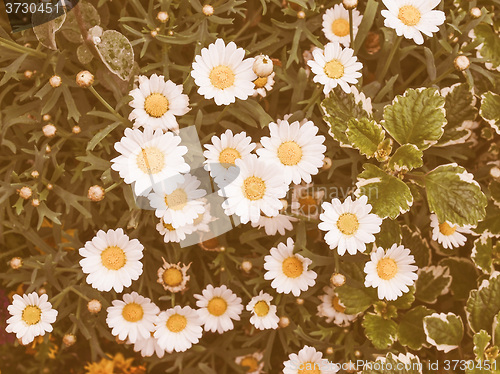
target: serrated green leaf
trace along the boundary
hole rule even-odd
[[[363,164],[364,171],[358,175],[358,180],[356,184],[357,188],[355,192],[356,196],[364,195],[368,197],[368,201],[373,207],[372,212],[383,218],[389,218],[393,219],[397,218],[400,214],[408,211],[413,203],[413,197],[409,188],[403,181],[393,176],[388,174],[373,164]]]
[[[422,236],[418,229],[411,230],[408,226],[404,225],[402,227],[402,242],[405,247],[410,249],[412,254],[415,259],[415,264],[419,267],[424,267],[430,265],[431,256],[431,252],[430,247],[426,239],[422,237]]]
[[[427,266],[418,270],[418,278],[415,284],[416,290],[416,298],[421,301],[426,303],[433,304],[436,302],[438,297],[447,293],[448,293],[452,279],[450,275],[449,268],[445,266]]]
[[[423,164],[422,156],[423,158],[423,152],[416,146],[412,144],[405,144],[398,148],[390,159],[388,163],[389,169],[399,172],[405,171],[404,172],[412,170],[412,169],[421,167]]]
[[[419,350],[426,342],[426,336],[423,327],[423,318],[434,313],[434,311],[424,306],[420,305],[408,311],[402,318],[398,327],[398,341],[403,345],[414,350]]]
[[[378,299],[373,289],[369,289],[364,287],[354,287],[350,285],[346,284],[345,285],[335,288],[335,291],[340,300],[345,307],[345,314],[355,314],[363,312],[374,304]]]
[[[382,223],[379,233],[375,235],[375,242],[378,247],[386,248],[390,248],[394,244],[401,244],[402,237],[401,228],[397,220],[385,219]]]
[[[371,313],[367,313],[363,318],[362,325],[365,330],[365,334],[372,343],[375,348],[380,349],[385,349],[391,346],[396,339],[397,331],[397,326],[396,322],[384,318],[376,314]]]
[[[388,304],[394,306],[398,309],[409,309],[412,305],[415,300],[415,287],[410,285],[409,290],[409,291],[405,293],[404,294],[393,301],[389,301]]]
[[[494,30],[492,26],[488,24],[483,22],[478,25],[474,28],[474,32],[477,39],[481,41],[480,55],[484,58],[495,67],[500,66],[500,35]]]
[[[355,118],[351,118],[347,124],[347,128],[346,135],[349,142],[353,147],[359,150],[361,154],[365,155],[369,158],[373,157],[378,148],[379,144],[385,139],[385,133],[382,127],[374,121],[367,118],[363,118],[359,119]]]
[[[496,272],[488,279],[483,281],[477,290],[472,290],[466,304],[467,319],[472,330],[472,331],[477,332],[483,329],[487,331],[491,331],[492,325],[494,318],[500,311],[500,273]]]
[[[469,225],[475,225],[486,216],[485,208],[487,204],[487,198],[483,193],[478,183],[474,181],[473,175],[469,173],[462,167],[455,164],[440,165],[425,176],[425,185],[427,193],[427,198],[430,211],[436,213],[439,222],[449,221],[460,226]]]
[[[451,313],[446,314],[442,313],[441,314],[435,313],[431,315],[424,317],[423,324],[427,342],[431,344],[437,348],[437,350],[442,351],[446,353],[454,349],[458,348],[462,340],[464,332],[463,323],[461,317]]]
[[[406,90],[403,96],[398,95],[394,100],[392,104],[384,107],[384,119],[382,124],[386,130],[400,145],[409,144],[413,144],[421,150],[427,149],[438,141],[443,134],[443,129],[446,123],[444,107],[445,101],[441,96],[438,91],[432,88],[424,89],[410,89]]]
[[[490,202],[486,209],[486,215],[484,219],[480,222],[478,224],[474,231],[479,234],[484,233],[489,233],[493,235],[500,235],[500,208],[496,206],[493,202]]]
[[[446,266],[450,269],[450,274],[452,278],[452,282],[450,286],[451,293],[453,294],[455,299],[460,300],[467,300],[470,291],[477,286],[476,281],[478,273],[473,263],[468,259],[457,257],[450,257],[442,259],[439,263],[439,265]]]
[[[418,357],[411,354],[406,354],[404,360],[392,353],[388,353],[385,357],[379,357],[376,361],[365,363],[363,370],[359,374],[422,374],[422,369],[423,365],[420,361]]]
[[[130,41],[122,34],[114,30],[105,30],[100,37],[101,41],[95,45],[101,59],[111,72],[115,74],[121,79],[125,81],[129,80],[134,64],[134,52]]]
[[[471,254],[471,258],[480,270],[485,273],[491,273],[494,269],[493,264],[498,262],[500,255],[500,243],[496,242],[491,236],[487,236],[483,234],[482,236],[474,241],[474,246]]]
[[[481,105],[479,113],[484,120],[495,130],[497,134],[500,134],[500,95],[494,93],[489,91],[485,93],[481,96]]]

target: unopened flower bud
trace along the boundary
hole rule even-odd
[[[157,34],[158,36],[158,31],[156,30],[151,30],[150,35],[154,38],[156,38]]]
[[[304,299],[300,298],[298,298],[297,297],[296,302],[298,305],[303,305],[304,303]]]
[[[69,347],[75,344],[76,342],[76,336],[73,334],[65,334],[62,339],[63,343],[66,347]]]
[[[327,157],[326,156],[323,160],[323,165],[321,169],[323,170],[327,170],[331,168],[332,164],[332,162],[331,158]]]
[[[490,175],[495,179],[500,179],[500,168],[496,166],[495,166],[490,169]]]
[[[74,127],[73,125],[72,132],[74,134],[78,134],[82,131],[81,130],[80,126],[76,125]]]
[[[47,121],[46,122],[51,120],[51,118],[52,118],[50,114],[44,114],[42,117],[43,121]]]
[[[262,54],[255,57],[253,66],[253,70],[257,76],[262,77],[266,77],[270,75],[273,71],[273,63],[271,59],[267,56]]]
[[[62,81],[61,77],[57,75],[53,75],[49,80],[49,84],[54,88],[56,88],[60,86],[62,82]]]
[[[105,191],[102,186],[97,185],[93,185],[88,189],[88,193],[87,195],[89,199],[95,202],[102,201],[105,195]]]
[[[454,65],[457,70],[462,71],[466,70],[470,65],[470,60],[464,55],[460,55],[456,57],[454,61]]]
[[[288,317],[284,316],[281,316],[279,322],[279,327],[284,328],[288,327],[290,324],[290,319]]]
[[[10,261],[10,267],[15,270],[19,269],[23,264],[22,258],[20,257],[13,257]]]
[[[26,200],[30,198],[32,195],[32,189],[26,185],[19,190],[18,191],[20,197]]]
[[[40,200],[36,198],[34,198],[33,200],[32,198],[31,205],[34,207],[38,207],[40,204]]]
[[[33,170],[31,173],[31,177],[34,178],[38,178],[39,176],[39,172],[37,170]]]
[[[206,4],[203,7],[202,11],[205,16],[210,16],[214,14],[214,9],[212,5]]]
[[[166,23],[167,22],[169,18],[169,14],[168,13],[164,11],[159,11],[157,15],[157,19],[162,23]]]
[[[481,9],[477,7],[474,7],[470,9],[470,13],[471,17],[476,18],[477,18],[481,17],[482,13]]]
[[[97,313],[101,311],[102,305],[100,301],[96,299],[93,299],[89,301],[87,305],[88,311],[91,313]]]
[[[47,137],[51,137],[55,136],[57,129],[53,124],[50,123],[42,127],[43,134]]]
[[[38,291],[38,293],[40,296],[47,293],[46,289],[43,287],[41,287]]]
[[[346,276],[340,273],[333,273],[330,279],[331,284],[335,286],[335,287],[339,287],[345,284],[346,280]]]
[[[52,190],[53,189],[53,185],[50,183],[48,183],[46,187],[47,187],[48,190]]]
[[[80,87],[87,88],[91,86],[94,82],[94,75],[88,71],[84,70],[79,72],[76,76],[76,82]]]
[[[302,10],[301,10],[297,12],[297,18],[302,19],[304,19],[306,16],[305,12]]]
[[[47,144],[45,149],[46,153],[51,153],[51,147]]]
[[[246,260],[241,263],[241,269],[247,273],[248,273],[252,270],[253,266],[251,262],[247,260]]]
[[[347,8],[347,10],[356,8],[358,4],[358,1],[356,0],[343,0],[343,5],[346,10]]]
[[[326,354],[330,355],[334,353],[333,347],[327,347],[326,352]]]
[[[24,73],[24,77],[28,79],[32,78],[33,74],[33,71],[29,70],[26,70]]]

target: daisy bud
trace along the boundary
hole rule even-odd
[[[289,326],[290,322],[289,318],[285,316],[281,316],[283,317],[280,317],[279,324],[278,322],[280,328],[285,328]]]
[[[481,9],[477,7],[474,7],[470,9],[470,14],[472,18],[477,18],[481,17],[482,13]]]
[[[169,14],[168,13],[164,11],[159,11],[157,15],[157,21],[158,19],[161,23],[165,23],[167,22],[169,18]]]
[[[69,347],[75,344],[76,342],[76,336],[73,334],[65,334],[63,337],[62,341],[65,346],[68,347]]]
[[[52,190],[53,189],[53,185],[50,183],[48,183],[46,187],[47,187],[48,190]]]
[[[326,352],[326,354],[330,355],[334,353],[333,347],[327,347]]]
[[[24,73],[24,77],[28,79],[32,78],[33,74],[33,71],[29,70],[26,70]]]
[[[84,70],[79,72],[76,76],[76,82],[80,87],[87,88],[91,86],[94,82],[94,75],[88,71]]]
[[[33,170],[31,173],[31,177],[34,178],[38,178],[39,176],[39,172],[37,170]]]
[[[158,35],[158,31],[156,30],[152,30],[150,33],[150,35],[154,38]]]
[[[358,1],[356,0],[343,0],[342,2],[345,9],[347,9],[347,10],[356,8],[358,4]]]
[[[332,165],[332,161],[331,158],[327,157],[326,156],[323,160],[323,163],[322,170],[326,170],[330,169]]]
[[[52,124],[50,123],[42,127],[43,134],[47,137],[52,137],[56,134],[57,128]]]
[[[45,151],[47,152],[45,153],[50,153],[51,152],[51,148],[47,143],[46,147]]]
[[[252,269],[253,266],[251,262],[246,260],[241,263],[241,269],[247,273],[249,273]]]
[[[81,130],[80,126],[76,125],[74,127],[73,125],[72,132],[74,134],[78,134],[82,131]]]
[[[467,57],[463,55],[460,55],[456,57],[454,61],[454,65],[457,70],[462,71],[466,70],[470,65],[470,61]]]
[[[19,196],[26,200],[30,198],[32,195],[32,191],[30,187],[26,186],[25,186],[18,190]]]
[[[358,350],[354,350],[356,351],[354,353],[355,357],[359,358],[362,357],[362,352]]]
[[[102,305],[100,301],[96,299],[93,299],[88,302],[87,307],[89,312],[95,314],[100,312],[102,307]]]
[[[500,168],[496,166],[494,166],[494,167],[490,169],[490,174],[493,178],[498,179],[500,178]]]
[[[52,117],[51,116],[50,114],[44,114],[42,117],[43,121],[50,121]]]
[[[32,198],[31,204],[33,207],[37,207],[41,204],[40,203],[39,199],[35,198],[33,200]]]
[[[203,7],[202,11],[204,15],[209,16],[213,15],[214,13],[214,9],[212,5],[206,4]]]
[[[173,36],[174,34],[173,30],[169,30],[168,33],[169,36]]]
[[[38,293],[40,296],[47,293],[46,289],[43,287],[41,287],[38,291]]]
[[[257,76],[262,77],[266,77],[270,75],[273,71],[273,63],[271,59],[267,56],[262,54],[254,58],[253,70]]]
[[[60,86],[62,82],[62,81],[61,77],[57,75],[53,75],[49,80],[49,84],[54,88],[56,88]]]
[[[335,286],[335,287],[339,287],[345,284],[346,280],[346,278],[343,274],[339,273],[333,273],[330,279],[331,284]]]
[[[101,186],[97,185],[93,185],[88,189],[88,193],[87,195],[89,199],[95,202],[97,202],[103,200],[105,194],[105,190]]]
[[[297,297],[296,302],[298,305],[303,305],[304,303],[304,299],[300,298],[298,298]]]
[[[19,257],[13,257],[10,261],[10,267],[15,270],[20,269],[18,268],[22,267],[23,263],[22,259]]]
[[[306,16],[305,12],[302,10],[301,10],[297,12],[297,18],[302,19],[304,19]]]

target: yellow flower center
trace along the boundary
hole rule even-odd
[[[337,221],[337,227],[342,234],[347,235],[352,235],[357,232],[357,231],[359,227],[359,223],[356,215],[351,213],[344,213],[342,214],[341,214]]]
[[[219,161],[222,165],[223,167],[228,168],[232,165],[234,165],[236,159],[241,158],[241,155],[239,151],[234,148],[227,148],[223,150],[222,150],[219,155]]]
[[[446,236],[449,236],[455,233],[457,226],[451,226],[446,222],[439,224],[439,229],[442,234]]]
[[[241,361],[240,366],[247,367],[247,373],[250,373],[256,371],[258,368],[259,364],[257,360],[257,359],[252,356],[245,356]]]
[[[297,165],[302,158],[302,150],[300,146],[294,141],[288,141],[282,143],[278,148],[277,155],[282,164],[289,166]]]
[[[298,201],[302,210],[303,215],[304,214],[311,215],[316,213],[317,211],[317,202],[316,200],[313,196],[309,195],[303,198],[299,198]]]
[[[421,13],[418,8],[412,5],[405,5],[400,8],[398,13],[398,17],[402,22],[404,24],[408,26],[414,26],[418,24],[421,18]]]
[[[306,363],[301,364],[302,369],[298,370],[297,374],[321,374],[320,368],[319,367],[319,363],[308,362],[304,362]]]
[[[122,315],[125,320],[129,322],[136,322],[140,321],[143,317],[144,313],[142,306],[136,303],[130,303],[125,305],[122,311]]]
[[[348,20],[341,18],[340,18],[333,21],[331,28],[332,31],[336,36],[341,37],[347,36],[350,32],[349,28],[349,24]]]
[[[166,325],[167,329],[171,331],[171,332],[178,333],[182,331],[186,328],[187,324],[187,320],[185,316],[178,314],[172,314],[174,315],[170,316],[166,323]]]
[[[226,312],[227,308],[227,303],[223,298],[219,297],[213,297],[209,302],[207,308],[209,313],[217,317],[222,315]]]
[[[266,190],[266,186],[264,181],[260,178],[255,176],[250,176],[245,179],[243,183],[243,193],[246,198],[253,201],[262,199],[264,195]]]
[[[325,74],[330,78],[333,79],[337,79],[341,78],[344,74],[344,65],[339,61],[335,59],[333,59],[325,64],[324,69]]]
[[[165,163],[165,156],[163,152],[159,149],[155,147],[148,147],[143,149],[137,156],[136,161],[138,168],[142,171],[147,174],[154,174],[158,173],[164,169]]]
[[[229,66],[223,65],[218,65],[211,70],[209,74],[209,78],[212,85],[214,87],[222,90],[233,86],[235,79],[235,75],[233,71]]]
[[[168,208],[175,210],[182,210],[186,205],[188,201],[188,197],[186,192],[183,189],[179,188],[175,190],[170,194],[166,194],[165,197],[165,202]]]
[[[332,306],[337,312],[344,313],[345,309],[345,307],[340,304],[340,301],[338,297],[336,296],[334,296],[331,302]]]
[[[171,287],[175,287],[181,284],[183,280],[183,276],[182,271],[174,267],[165,270],[162,276],[163,281],[166,285]]]
[[[296,278],[300,276],[303,272],[303,263],[297,257],[293,256],[292,256],[285,259],[282,264],[282,270],[285,276],[289,278]]]
[[[163,94],[157,93],[153,93],[145,98],[144,107],[146,113],[152,117],[158,118],[163,116],[167,112],[169,108],[169,102],[167,98]]]
[[[255,314],[260,317],[262,317],[266,316],[269,312],[270,308],[267,302],[263,300],[261,300],[256,303],[253,309],[254,309]]]
[[[255,88],[263,88],[267,84],[268,78],[269,77],[259,77],[253,82],[255,86]]]
[[[380,260],[379,261],[376,267],[378,276],[382,279],[384,280],[388,280],[392,279],[396,275],[398,271],[398,267],[396,262],[394,259],[390,258],[384,258]]]
[[[37,306],[27,305],[29,306],[26,306],[22,313],[22,319],[26,324],[30,325],[34,325],[40,322],[41,318],[41,309]]]
[[[124,250],[116,246],[109,246],[101,252],[101,260],[103,266],[110,270],[118,270],[122,268],[126,263],[126,256]]]

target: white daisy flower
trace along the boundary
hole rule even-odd
[[[239,356],[235,358],[235,363],[245,368],[246,370],[246,374],[261,374],[264,366],[263,357],[263,353],[259,352],[255,352],[249,355]]]
[[[131,343],[135,343],[139,339],[147,339],[155,329],[155,321],[160,310],[151,300],[140,295],[135,291],[131,293],[123,295],[123,300],[112,300],[112,306],[107,308],[107,316],[106,323],[112,330],[111,332],[113,336],[117,336],[120,340],[124,341],[128,338]]]
[[[204,203],[204,212],[198,215],[199,216],[193,220],[192,226],[193,232],[198,231],[205,232],[207,233],[211,231],[209,224],[217,220],[217,218],[212,216],[211,211],[211,204],[206,202],[206,199],[201,199]]]
[[[164,264],[159,268],[157,272],[158,278],[157,282],[161,284],[164,288],[164,289],[173,293],[184,291],[186,288],[187,283],[191,276],[186,274],[189,269],[191,264],[185,265],[180,266],[180,263],[174,264],[166,262],[164,258],[163,260]]]
[[[128,184],[135,183],[134,190],[137,196],[141,195],[144,196],[151,191],[153,185],[169,178],[174,177],[180,173],[187,173],[190,169],[189,165],[185,162],[183,156],[187,153],[188,149],[184,146],[180,146],[181,138],[171,133],[164,133],[159,129],[154,131],[148,127],[143,132],[138,129],[125,129],[125,135],[119,142],[115,143],[115,148],[121,155],[111,160],[112,164],[111,168],[119,173],[121,178]]]
[[[177,85],[173,82],[169,80],[165,81],[164,76],[154,74],[149,78],[143,75],[139,76],[139,87],[129,93],[134,99],[128,103],[133,109],[129,116],[129,120],[134,121],[134,128],[143,127],[150,127],[154,130],[158,129],[167,130],[171,130],[178,132],[179,126],[175,117],[184,115],[190,110],[188,96],[182,93],[183,89],[183,85]]]
[[[177,352],[183,352],[191,348],[193,344],[197,344],[203,333],[202,322],[198,315],[197,311],[188,306],[183,307],[175,306],[175,307],[162,312],[158,315],[154,337],[158,339],[158,345],[168,353]]]
[[[214,98],[216,105],[228,105],[235,102],[236,98],[245,100],[252,95],[254,87],[254,81],[257,77],[252,68],[254,62],[253,58],[244,59],[245,53],[244,49],[238,48],[234,42],[231,42],[226,45],[222,39],[217,39],[214,43],[210,44],[207,48],[203,48],[200,55],[195,56],[195,62],[193,62],[191,74],[194,79],[195,83],[199,86],[198,93],[208,99]]]
[[[152,357],[156,352],[157,358],[161,358],[165,355],[166,351],[158,345],[158,340],[154,336],[153,332],[149,337],[144,339],[139,337],[135,343],[134,342],[133,348],[135,352],[140,352],[142,357]],[[132,344],[130,341],[127,343]]]
[[[357,315],[351,315],[345,314],[345,306],[343,305],[335,292],[333,287],[324,286],[323,291],[326,293],[317,297],[322,301],[317,307],[318,313],[316,314],[320,317],[325,317],[327,323],[331,323],[333,321],[334,324],[338,326],[343,327],[350,325],[357,317]]]
[[[189,235],[193,233],[193,226],[189,225],[181,226],[175,229],[172,224],[164,222],[163,218],[161,218],[159,223],[156,225],[156,229],[163,237],[165,243],[173,242],[178,243],[181,241],[186,239],[186,235]]]
[[[266,97],[268,91],[271,91],[273,87],[275,82],[274,78],[275,76],[275,72],[273,72],[268,76],[258,77],[257,79],[253,81],[254,85],[254,90],[252,96],[255,97],[259,95],[262,97]]]
[[[286,244],[280,243],[275,247],[271,248],[270,255],[265,256],[264,269],[268,270],[264,275],[264,279],[268,280],[272,280],[271,286],[279,293],[289,294],[291,292],[296,298],[300,295],[302,291],[307,291],[308,288],[313,286],[317,277],[316,271],[308,270],[308,266],[312,264],[311,260],[298,254],[294,254],[294,242],[292,238],[288,238]]]
[[[306,345],[297,354],[293,353],[289,355],[289,360],[284,362],[283,374],[302,374],[306,373],[323,374],[333,374],[339,371],[338,364],[331,362],[323,358],[323,354],[315,349]]]
[[[217,332],[221,334],[234,328],[233,320],[239,321],[241,312],[243,311],[242,299],[235,294],[224,285],[215,288],[211,285],[208,285],[202,292],[202,294],[195,294],[194,297],[199,300],[196,303],[199,315],[204,324],[204,330],[207,331]]]
[[[200,199],[206,195],[206,191],[198,188],[201,183],[199,179],[189,174],[183,175],[183,181],[164,181],[153,186],[153,192],[148,195],[151,207],[155,209],[155,214],[158,218],[162,218],[164,223],[170,223],[176,229],[180,227],[192,224],[199,214],[201,214],[205,211],[204,202]]]
[[[325,193],[325,189],[316,189],[313,184],[307,184],[303,185],[298,185],[293,187],[292,193],[291,212],[294,214],[304,216],[310,219],[318,219],[320,214],[320,206],[323,200]]]
[[[46,332],[52,332],[53,328],[51,324],[55,322],[59,311],[52,309],[52,304],[48,301],[48,297],[45,293],[40,296],[35,292],[32,293],[21,296],[17,294],[13,295],[13,302],[7,308],[11,316],[7,321],[6,331],[9,333],[15,333],[17,339],[21,339],[23,345],[29,344],[38,336],[44,336]]]
[[[342,4],[336,4],[333,8],[327,9],[324,14],[322,23],[323,31],[327,39],[331,42],[337,42],[347,47],[350,45],[350,36],[349,13]],[[359,26],[363,18],[358,10],[354,9],[352,12],[353,22],[353,38],[355,38],[357,34]]]
[[[445,248],[447,249],[451,249],[463,246],[466,243],[467,239],[463,234],[470,234],[473,232],[470,230],[471,226],[465,226],[461,227],[457,225],[452,224],[449,222],[438,223],[438,219],[436,214],[432,214],[431,217],[432,236],[432,240],[435,240]]]
[[[303,180],[308,184],[312,181],[311,175],[316,175],[323,164],[324,154],[326,150],[326,146],[324,145],[325,137],[321,135],[317,135],[319,129],[311,120],[301,125],[296,121],[290,124],[286,120],[282,120],[279,124],[273,123],[269,123],[270,137],[262,137],[260,141],[263,147],[256,151],[259,156],[269,162],[279,166],[279,170],[283,173],[287,184],[293,183],[298,184]]]
[[[393,28],[398,36],[404,35],[405,39],[413,39],[416,44],[423,44],[424,41],[422,33],[432,38],[432,34],[439,31],[439,25],[443,24],[446,19],[445,13],[438,10],[433,10],[442,0],[382,0],[387,9],[380,12],[385,17],[384,24],[387,27]]]
[[[253,154],[241,159],[237,159],[235,162],[240,171],[236,178],[226,186],[218,191],[219,195],[227,198],[222,204],[222,206],[228,216],[235,214],[239,216],[242,223],[254,222],[258,222],[262,212],[268,216],[275,216],[279,214],[279,210],[283,208],[283,203],[279,200],[286,195],[288,188],[285,182],[284,177],[281,173],[276,173],[274,163],[270,163],[258,158]]]
[[[109,230],[106,232],[100,229],[92,240],[85,243],[84,247],[79,249],[79,253],[84,258],[80,260],[80,264],[84,273],[89,274],[86,279],[87,283],[99,291],[109,291],[113,288],[117,292],[122,292],[124,287],[129,287],[133,280],[137,280],[143,271],[143,266],[140,260],[143,256],[143,245],[136,239],[130,240],[124,232],[122,228],[114,230]]]
[[[313,79],[314,82],[324,85],[323,93],[326,95],[339,84],[345,93],[351,93],[351,85],[356,84],[362,75],[359,71],[363,67],[362,63],[357,61],[357,57],[353,56],[354,50],[350,48],[342,48],[338,42],[331,42],[326,44],[324,50],[318,48],[314,49],[312,53],[314,59],[307,62],[315,76]]]
[[[229,173],[229,169],[235,165],[235,161],[246,157],[255,149],[256,145],[252,141],[251,137],[247,136],[245,132],[238,133],[233,135],[232,131],[228,129],[220,137],[214,136],[211,138],[212,144],[203,145],[207,150],[203,153],[206,159],[204,162],[204,166],[205,170],[210,171],[211,176],[214,178],[217,184],[221,185],[224,181],[231,182],[228,178],[231,175],[237,175],[237,173]]]
[[[278,233],[283,236],[287,230],[289,231],[293,230],[293,226],[292,222],[298,221],[298,219],[294,217],[288,216],[283,214],[279,214],[273,217],[268,217],[264,215],[260,217],[259,221],[255,222],[251,222],[252,227],[260,228],[264,227],[266,235],[274,236]]]
[[[374,242],[375,238],[374,234],[379,233],[382,219],[375,214],[371,213],[372,206],[366,202],[369,200],[364,195],[353,202],[349,195],[342,204],[338,198],[333,199],[331,203],[325,202],[322,205],[324,212],[319,215],[322,222],[318,225],[319,230],[327,231],[324,238],[331,250],[337,248],[338,255],[344,255],[346,251],[353,256],[358,251],[363,253],[366,249],[366,244]]]
[[[393,244],[391,248],[386,251],[382,248],[374,249],[370,255],[371,260],[365,264],[364,272],[366,273],[365,282],[365,287],[372,287],[377,289],[379,299],[395,300],[403,294],[409,291],[408,286],[412,286],[418,277],[417,273],[418,267],[414,265],[414,256],[410,254],[410,250],[401,245]]]
[[[277,308],[276,306],[271,304],[273,297],[270,295],[261,291],[260,291],[259,295],[252,298],[248,305],[246,306],[246,310],[251,312],[252,314],[250,319],[250,323],[254,325],[258,329],[262,330],[267,329],[277,329],[278,327],[279,318],[276,314]]]

